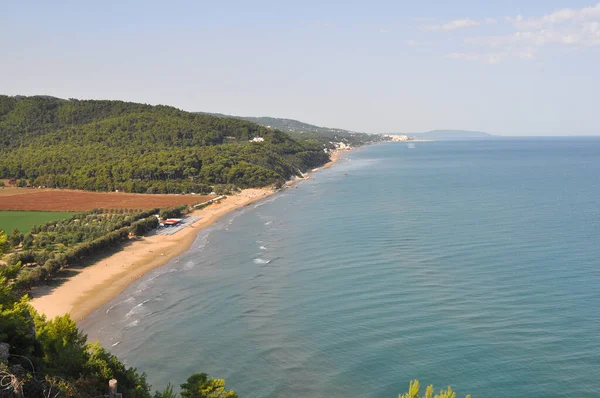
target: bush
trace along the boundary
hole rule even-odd
[[[35,252],[34,255],[34,261],[35,263],[40,265],[45,264],[46,261],[49,260],[52,255],[50,253],[42,252]]]
[[[11,233],[9,237],[9,241],[11,246],[14,248],[18,247],[23,239],[23,235],[16,227]]]
[[[161,219],[176,218],[180,218],[182,215],[183,211],[187,211],[188,207],[187,205],[183,205],[178,207],[168,208],[160,210],[159,215]]]
[[[26,235],[25,233],[23,240],[22,239],[23,249],[27,250],[31,248],[33,245],[34,239],[32,234],[31,233],[27,233]]]
[[[144,219],[136,221],[136,222],[132,223],[130,230],[135,236],[140,236],[158,227],[159,223],[158,218],[154,216],[151,216]]]
[[[36,267],[26,268],[21,269],[15,280],[15,286],[19,289],[27,289],[40,284],[41,282],[45,281],[47,275],[47,271],[43,268],[39,266]]]
[[[35,262],[35,252],[31,251],[24,251],[19,253],[15,253],[9,256],[6,262],[9,266],[13,266],[17,264],[18,263],[26,264]]]
[[[21,263],[19,262],[13,265],[0,265],[0,278],[12,279],[16,278],[16,277],[22,268]]]
[[[55,275],[59,272],[61,268],[61,264],[58,260],[54,259],[50,259],[48,260],[47,260],[43,267],[46,271],[48,275],[49,276],[53,276]]]

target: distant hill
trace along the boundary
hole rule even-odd
[[[350,134],[363,134],[343,129],[335,128],[322,127],[314,125],[291,119],[267,117],[239,117],[242,119],[258,124],[282,130],[282,131],[292,133],[319,133],[323,135]]]
[[[237,116],[214,113],[210,115],[245,120],[272,129],[277,129],[289,134],[294,138],[299,139],[305,139],[318,141],[323,143],[336,142],[343,142],[353,146],[357,146],[372,142],[382,141],[382,136],[377,134],[372,134],[357,132],[336,128],[322,127],[306,123],[292,119],[268,117],[259,117]]]
[[[484,139],[493,137],[492,135],[484,132],[463,130],[433,130],[428,132],[411,134],[410,135],[417,139],[447,140]]]
[[[0,96],[0,179],[18,179],[19,184],[104,191],[146,192],[150,193],[209,192],[217,185],[235,185],[242,188],[263,186],[284,181],[307,170],[325,164],[329,159],[321,144],[293,138],[278,129],[266,128],[247,121],[186,112],[167,106],[157,106],[119,101],[60,99],[49,96]]]

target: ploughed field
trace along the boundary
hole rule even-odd
[[[143,209],[162,208],[193,204],[203,202],[214,197],[210,195],[205,196],[199,195],[136,194],[108,192],[92,192],[69,190],[39,190],[28,188],[6,188],[0,190],[0,210],[59,211],[86,211],[99,208],[106,209]]]

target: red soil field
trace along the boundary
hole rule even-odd
[[[40,190],[21,188],[8,188],[0,193],[0,210],[59,211],[85,211],[98,208],[111,209],[142,209],[161,208],[200,203],[209,200],[215,196],[186,195],[142,194],[136,194],[105,192],[92,192],[68,190]]]

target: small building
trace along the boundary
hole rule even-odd
[[[262,137],[255,137],[251,140],[249,141],[252,142],[263,142],[264,140],[264,138]]]
[[[161,227],[162,226],[170,227],[179,224],[182,220],[183,219],[169,218],[160,223]]]

